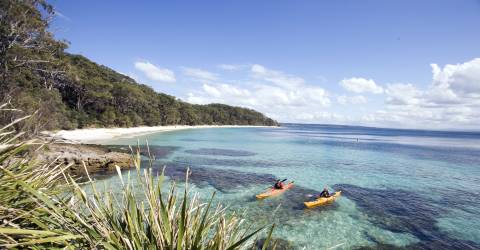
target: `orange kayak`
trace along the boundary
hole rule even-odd
[[[275,196],[281,194],[287,190],[293,187],[293,182],[291,182],[287,184],[281,189],[278,189],[272,188],[266,192],[256,195],[256,198],[259,199],[264,199],[266,198]]]

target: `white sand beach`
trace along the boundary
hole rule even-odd
[[[49,131],[43,131],[42,134],[55,140],[64,140],[73,143],[92,143],[122,137],[131,137],[154,133],[190,129],[215,128],[236,128],[259,127],[270,127],[268,126],[233,125],[199,125],[195,126],[179,125],[174,126],[154,126],[150,127],[146,126],[126,128],[93,128],[69,130]]]

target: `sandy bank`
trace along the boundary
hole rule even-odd
[[[129,128],[97,128],[81,129],[71,130],[49,131],[42,132],[42,134],[57,140],[63,140],[75,143],[92,143],[122,137],[131,137],[153,133],[164,132],[188,129],[213,128],[235,128],[258,127],[269,127],[267,126],[259,126],[237,125],[204,125],[192,126],[178,125],[174,126],[135,127]]]

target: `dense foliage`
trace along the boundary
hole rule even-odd
[[[0,116],[0,121],[11,121],[27,113],[38,112],[38,119],[34,124],[22,124],[32,130],[37,131],[41,129],[67,129],[93,127],[175,125],[221,124],[244,125],[277,125],[277,122],[254,110],[218,104],[194,105],[179,100],[172,96],[156,92],[150,87],[137,83],[129,77],[97,64],[80,55],[72,55],[65,52],[67,46],[66,42],[56,40],[48,30],[49,21],[54,15],[54,9],[43,0],[26,0],[22,1],[0,0],[0,102],[9,103],[14,107],[23,110],[24,114],[12,114]]]

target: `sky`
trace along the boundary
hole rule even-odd
[[[303,1],[262,0],[222,1],[89,1],[58,1],[51,1],[58,13],[50,28],[56,37],[70,42],[69,52],[83,55],[98,63],[109,67],[155,89],[191,103],[222,103],[256,109],[281,122],[337,124],[403,128],[480,130],[480,0],[429,0],[375,1],[371,0]]]

